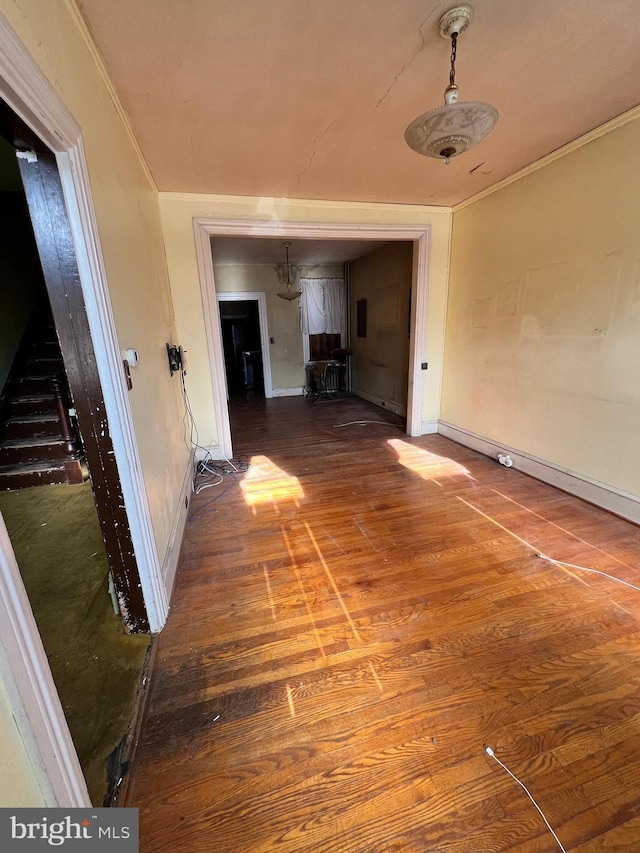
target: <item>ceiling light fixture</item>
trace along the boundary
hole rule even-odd
[[[458,36],[470,26],[473,15],[473,8],[467,4],[454,7],[443,14],[439,23],[441,37],[451,39],[451,64],[449,84],[444,93],[444,105],[426,112],[414,120],[405,130],[405,140],[410,147],[418,153],[443,160],[445,164],[449,163],[452,157],[459,155],[484,139],[494,127],[498,119],[498,113],[495,108],[488,104],[476,101],[458,101],[459,93],[455,80],[455,66]]]
[[[301,296],[301,291],[292,291],[292,287],[293,283],[291,279],[291,273],[289,261],[289,248],[291,245],[291,241],[285,241],[282,244],[285,249],[286,255],[286,265],[279,265],[277,272],[281,283],[286,284],[287,290],[286,292],[278,292],[277,296],[287,301],[291,301]]]

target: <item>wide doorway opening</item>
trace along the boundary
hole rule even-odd
[[[425,341],[426,275],[427,233],[372,228],[371,234],[343,237],[341,227],[335,226],[335,239],[309,237],[310,226],[297,226],[302,237],[286,229],[294,239],[282,241],[284,225],[277,237],[222,235],[216,234],[213,223],[205,233],[209,249],[204,257],[205,238],[199,241],[201,269],[207,265],[201,280],[206,291],[203,302],[219,309],[206,319],[210,336],[210,353],[220,347],[221,361],[211,360],[215,390],[223,382],[224,403],[220,400],[224,421],[221,425],[220,445],[231,450],[231,429],[227,419],[229,401],[305,396],[316,402],[329,402],[351,393],[407,420],[407,432],[414,434],[421,431],[422,384],[421,373]],[[264,303],[267,331],[262,334],[261,349],[252,356],[243,344],[249,313],[241,303],[246,290],[258,291]],[[262,360],[265,396],[248,387],[252,380],[245,361],[251,357]],[[233,308],[224,305],[231,291],[235,291]],[[267,386],[268,377],[272,382],[271,394]],[[268,358],[270,370],[263,370]],[[287,252],[284,264],[283,246]]]

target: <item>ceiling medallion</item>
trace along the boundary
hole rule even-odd
[[[439,23],[440,33],[443,38],[450,38],[452,46],[449,84],[444,94],[444,105],[428,111],[415,119],[405,130],[405,140],[410,147],[418,153],[443,160],[445,164],[449,163],[452,157],[457,156],[484,139],[494,127],[498,119],[498,111],[489,104],[476,101],[458,101],[459,91],[455,81],[455,66],[458,36],[467,29],[471,22],[473,15],[472,7],[466,4],[452,8],[443,14]]]

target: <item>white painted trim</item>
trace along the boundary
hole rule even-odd
[[[210,248],[210,237],[216,235],[334,240],[346,239],[399,241],[404,240],[414,241],[414,270],[413,274],[408,396],[407,403],[407,433],[420,436],[425,375],[419,370],[420,364],[426,357],[426,342],[430,241],[430,225],[386,225],[289,222],[254,220],[227,220],[196,216],[193,221],[206,333],[209,352],[209,363],[214,403],[218,419],[219,443],[228,457],[232,455],[231,434],[226,396],[226,380],[222,355],[222,343],[219,323],[213,323],[211,309],[216,297],[212,255]]]
[[[270,358],[266,295],[264,292],[216,292],[216,298],[217,302],[253,301],[258,301],[259,324],[260,328],[262,361],[263,368],[264,390],[265,397],[270,398],[274,396],[272,388],[272,375]]]
[[[300,396],[304,395],[305,388],[301,387],[294,388],[283,388],[273,389],[272,397],[287,397]]]
[[[452,212],[456,213],[474,203],[545,167],[557,160],[569,154],[626,124],[640,118],[640,106],[636,106],[572,141],[510,175],[489,187],[477,193],[465,200],[453,206]]]
[[[195,449],[194,458],[197,461],[202,461],[206,459],[221,460],[227,460],[231,459],[231,456],[223,451],[219,444],[210,444],[205,446],[200,446]]]
[[[162,572],[167,595],[170,601],[175,579],[188,512],[189,503],[193,489],[194,456],[191,452],[185,471],[170,532],[166,554],[163,564]]]
[[[147,611],[152,631],[161,630],[168,612],[168,601],[157,552],[149,507],[121,365],[121,356],[111,306],[79,126],[26,48],[0,12],[0,96],[56,154],[75,247],[79,271],[104,399]],[[23,676],[41,688],[21,693],[23,724],[38,734],[31,739],[35,752],[31,756],[41,787],[53,805],[87,805],[86,787],[71,741],[35,623],[21,604],[11,620],[0,619],[0,642],[5,650],[13,650],[7,657],[13,680],[21,683]],[[12,571],[13,554],[3,539],[0,550],[0,594],[5,602],[26,597],[20,576]]]
[[[397,402],[388,400],[358,389],[353,389],[352,392],[354,395],[371,403],[387,410],[401,417],[406,417],[407,411],[405,406]]]
[[[423,421],[421,425],[421,435],[437,434],[439,430],[439,420],[429,420],[427,421]]]
[[[513,462],[513,468],[580,498],[635,523],[640,525],[640,498],[593,479],[520,450],[449,423],[440,420],[438,433],[483,454],[496,459],[498,452],[508,453]]]
[[[421,364],[426,358],[430,246],[431,233],[429,229],[420,240],[414,240],[410,327],[411,331],[410,342],[406,413],[408,434],[413,437],[421,435],[423,394],[426,375],[421,369]]]
[[[27,752],[31,760],[46,806],[75,807],[92,805],[74,746],[64,715],[48,662],[2,516],[0,514],[0,677],[6,689],[14,718]]]
[[[84,298],[109,425],[148,617],[152,633],[161,631],[168,614],[168,597],[159,560],[146,488],[124,376],[121,366],[121,354],[109,294],[108,283],[101,250],[81,137],[74,146],[57,155],[61,179],[72,232]]]
[[[0,12],[0,94],[9,106],[29,124],[41,139],[53,150],[57,152],[67,149],[75,144],[80,135],[80,127],[62,103],[58,95],[13,30],[5,17]]]
[[[212,451],[212,458],[233,458],[232,442],[227,400],[226,373],[224,367],[224,357],[220,319],[217,309],[214,272],[210,238],[212,234],[194,218],[194,235],[197,261],[201,290],[205,330],[208,350],[212,392],[217,421],[218,441],[215,450],[223,455],[214,455]]]

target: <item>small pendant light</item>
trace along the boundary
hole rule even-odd
[[[444,92],[444,105],[426,112],[414,120],[405,130],[405,140],[410,147],[418,153],[443,160],[445,164],[449,163],[452,157],[457,156],[484,139],[494,127],[498,119],[498,112],[490,104],[474,101],[458,101],[459,93],[455,80],[455,66],[458,36],[467,29],[473,17],[472,7],[466,4],[454,7],[443,14],[439,22],[440,32],[443,38],[450,38],[452,47],[449,85]]]
[[[285,292],[278,292],[276,296],[288,301],[292,301],[301,296],[301,291],[292,291],[292,285],[289,260],[289,248],[291,245],[291,241],[285,241],[282,244],[285,249],[286,257],[286,267],[280,266],[278,273],[281,279],[282,283],[286,283],[287,291]],[[286,281],[283,280],[286,274]]]

